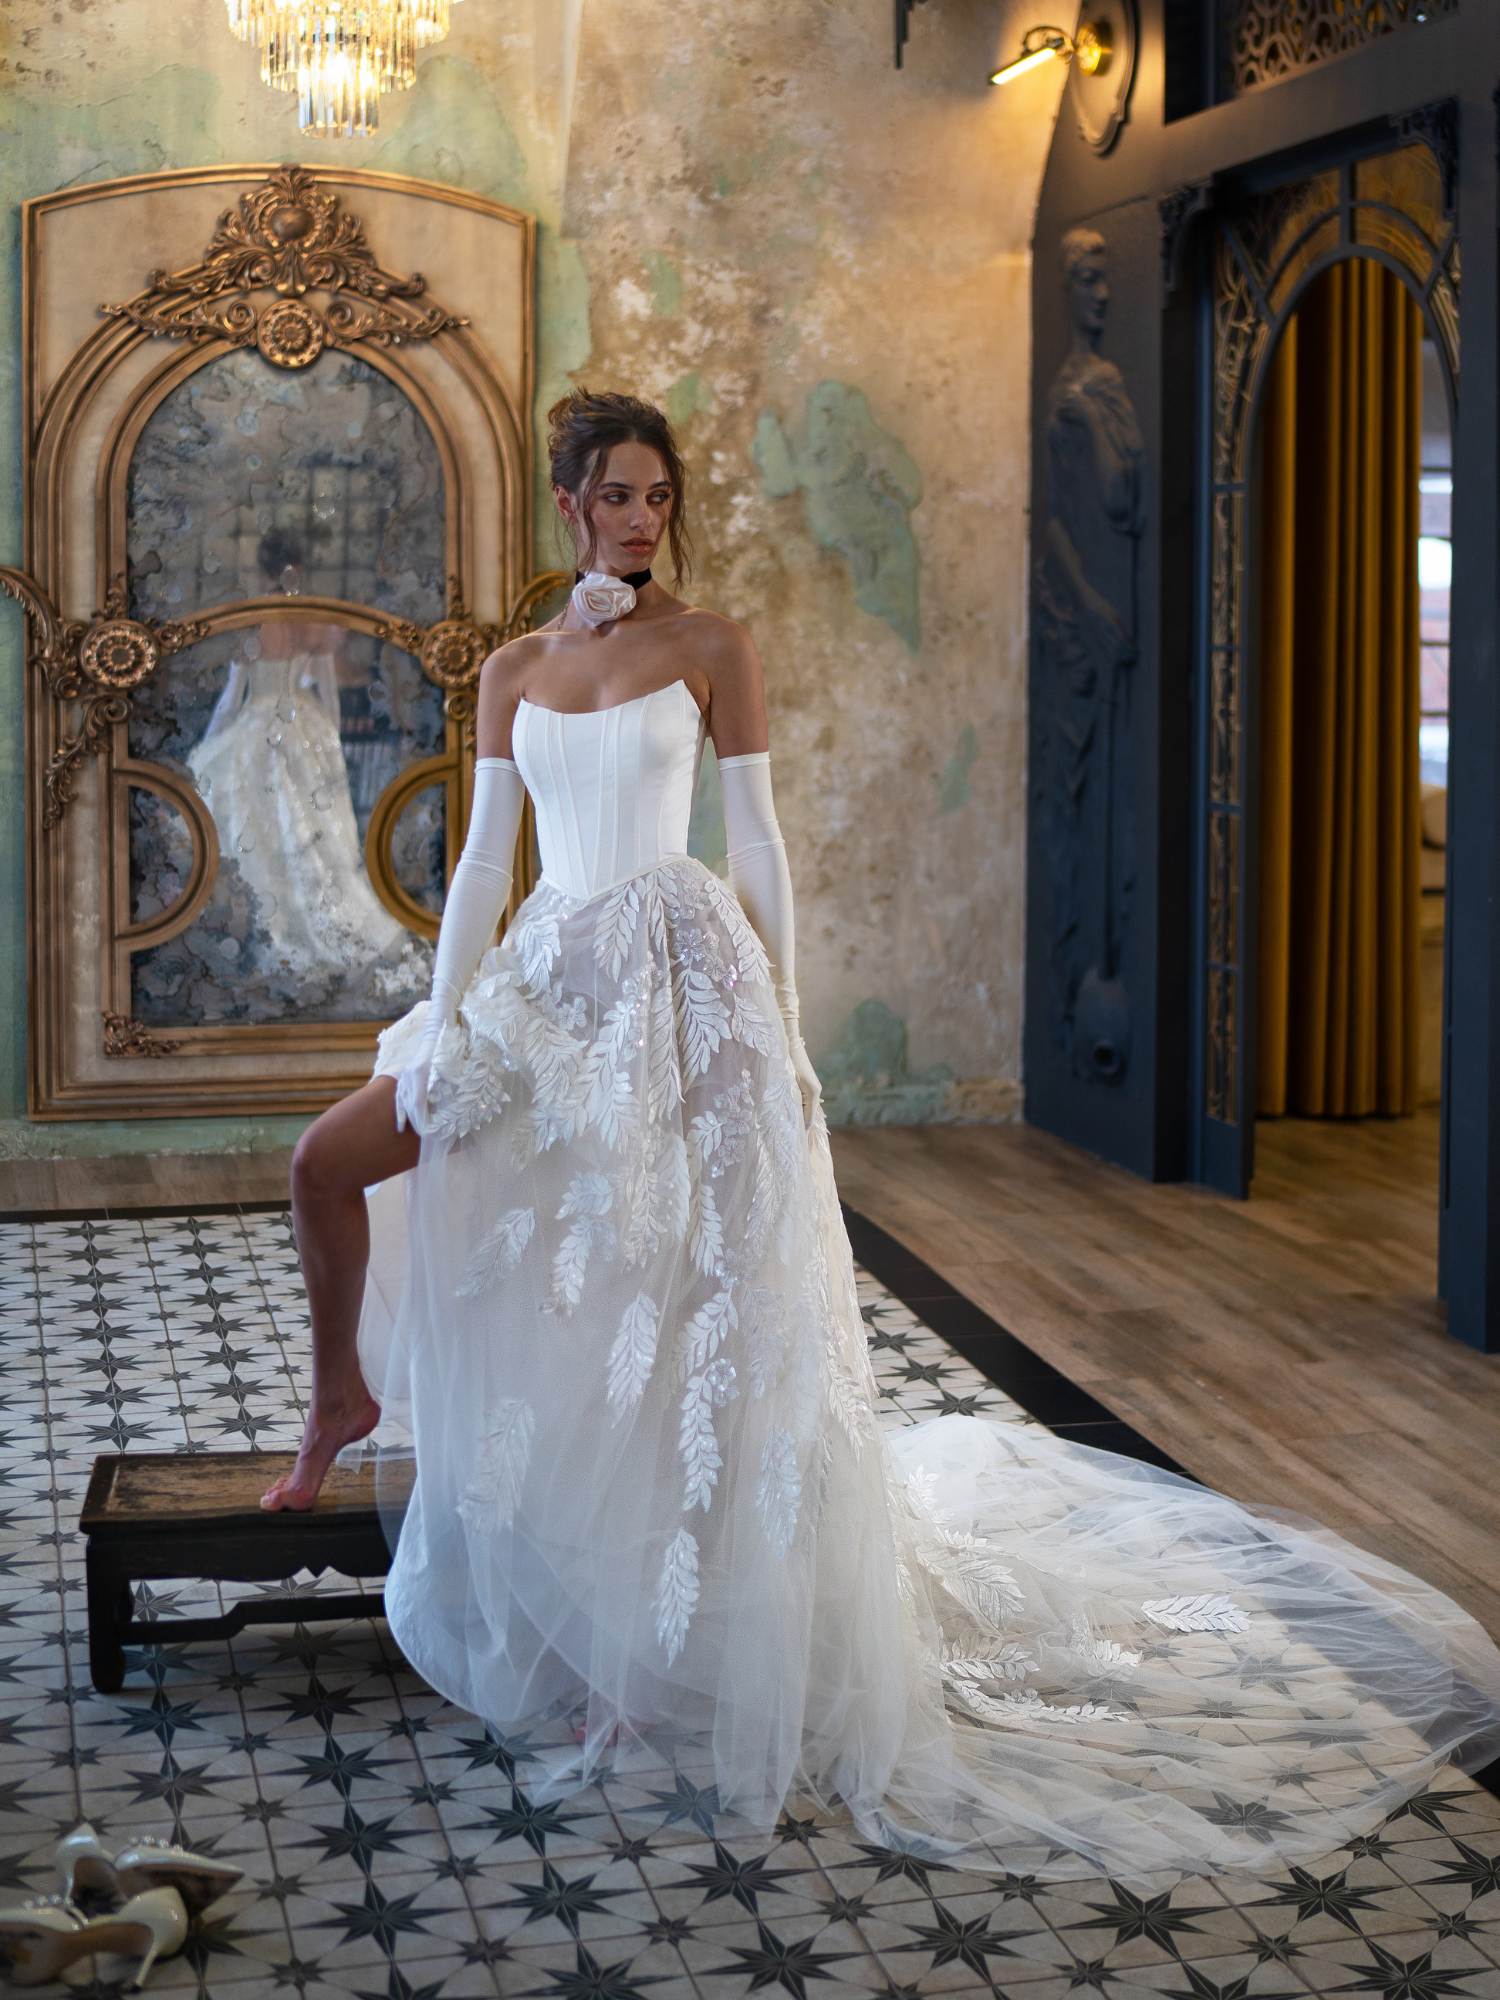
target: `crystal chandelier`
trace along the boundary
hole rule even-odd
[[[409,88],[414,81],[417,52],[449,34],[452,0],[225,0],[230,26],[238,38],[261,49],[261,77],[266,84],[298,95],[300,130],[326,136],[366,136],[377,129],[379,98],[388,91]]]

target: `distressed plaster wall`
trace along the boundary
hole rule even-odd
[[[347,160],[467,186],[539,217],[538,414],[571,382],[629,387],[664,402],[678,425],[694,478],[698,569],[687,595],[750,623],[766,663],[777,796],[798,895],[799,979],[807,1039],[824,1080],[830,1121],[1009,1115],[1019,1075],[1024,827],[1024,589],[1031,224],[1058,85],[990,91],[985,70],[1021,27],[1015,0],[934,0],[915,17],[903,72],[892,68],[887,0],[639,0],[465,0],[450,39],[423,59],[417,89],[387,105],[373,142],[303,140],[290,102],[260,85],[252,55],[229,37],[220,0],[9,1],[0,19],[0,560],[20,561],[18,206],[23,196],[134,171],[220,161]],[[21,618],[0,607],[0,1152],[46,1154],[286,1144],[303,1120],[28,1125],[24,1118],[24,859],[21,849]],[[723,867],[712,758],[694,824],[694,850]],[[538,484],[538,560],[556,560],[544,487]]]

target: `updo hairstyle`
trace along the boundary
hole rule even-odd
[[[548,412],[550,473],[552,482],[574,496],[587,546],[577,552],[577,566],[585,571],[592,567],[598,540],[589,516],[591,504],[602,482],[610,449],[620,442],[637,441],[657,451],[664,463],[672,498],[667,528],[676,588],[691,571],[691,540],[685,510],[685,471],[670,422],[659,408],[637,397],[615,392],[594,392],[580,386],[560,399]]]
[[[268,581],[279,583],[285,570],[290,567],[302,568],[304,559],[302,544],[292,532],[283,527],[273,527],[262,536],[257,549],[257,564]]]

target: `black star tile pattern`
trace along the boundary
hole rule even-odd
[[[933,1994],[1266,2000],[1344,1991],[1401,2000],[1500,1995],[1500,1804],[1466,1780],[1439,1783],[1321,1865],[1248,1882],[1173,1884],[1149,1896],[1108,1881],[1048,1886],[1016,1855],[983,1875],[867,1844],[839,1817],[790,1801],[773,1838],[739,1838],[715,1793],[665,1769],[560,1803],[539,1803],[527,1789],[546,1731],[500,1738],[426,1689],[376,1624],[254,1626],[228,1644],[174,1644],[169,1621],[250,1591],[297,1597],[350,1588],[336,1576],[216,1589],[192,1578],[141,1587],[137,1612],[162,1624],[161,1640],[131,1653],[125,1690],[102,1697],[89,1684],[77,1512],[95,1451],[130,1447],[218,1450],[296,1442],[306,1384],[306,1311],[288,1213],[273,1208],[0,1223],[0,1895],[51,1891],[54,1841],[86,1816],[109,1844],[148,1831],[233,1860],[246,1874],[151,1980],[154,1990],[216,2000],[560,1996],[560,2000],[709,2000],[761,1993],[804,2000]],[[876,1231],[852,1215],[860,1295],[886,1421],[907,1424],[941,1409],[975,1409],[1120,1446],[1128,1429]],[[1287,1743],[1285,1785],[1313,1782],[1322,1735]],[[1272,1653],[1235,1666],[1280,1687],[1306,1669]],[[1239,1820],[1276,1810],[1223,1798],[1208,1809]],[[117,1977],[72,1986],[113,2000]]]

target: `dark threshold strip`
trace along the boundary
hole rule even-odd
[[[192,1202],[175,1204],[114,1206],[94,1204],[88,1207],[0,1211],[0,1223],[23,1225],[75,1222],[110,1223],[196,1217],[232,1217],[238,1215],[290,1212],[290,1200],[284,1199],[222,1203]]]
[[[1186,1469],[988,1315],[894,1237],[845,1205],[844,1220],[856,1260],[880,1283],[945,1340],[993,1384],[1057,1435],[1080,1439],[1191,1478]]]

